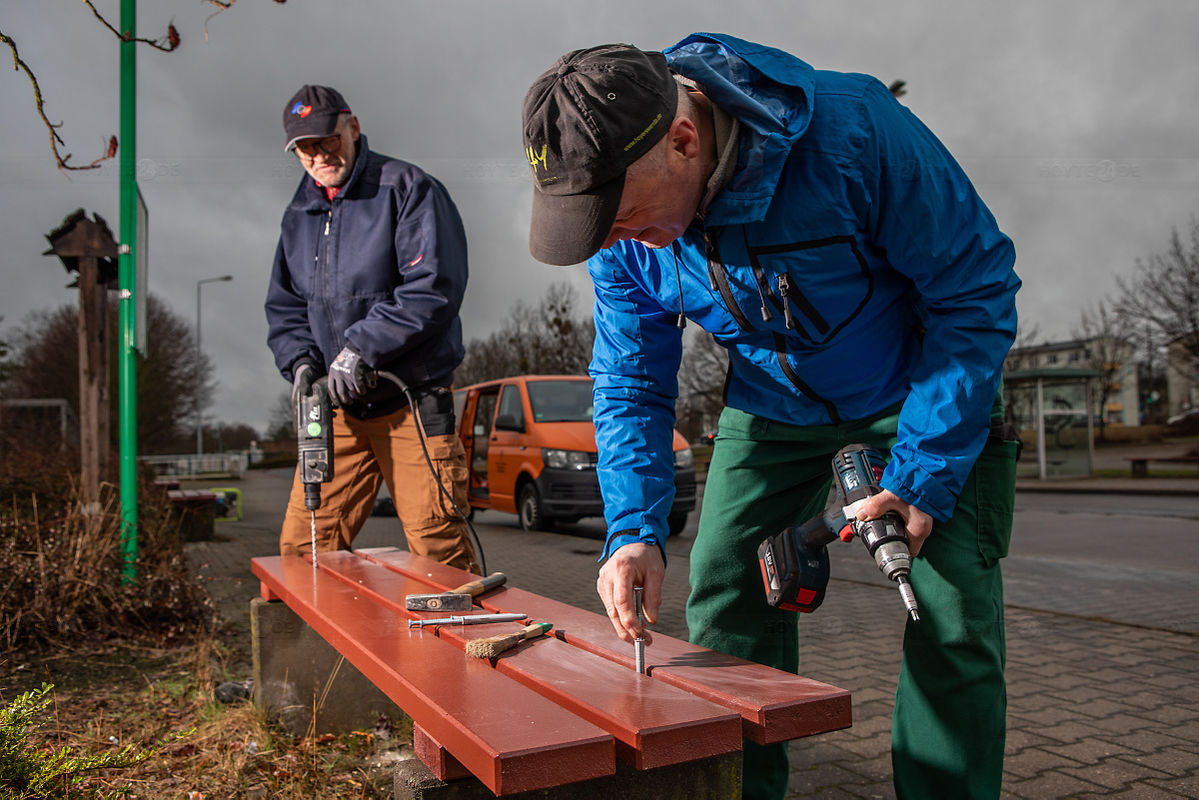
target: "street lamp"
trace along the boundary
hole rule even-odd
[[[200,370],[201,348],[201,285],[208,283],[233,280],[233,275],[225,275],[219,277],[203,279],[196,282],[196,349],[194,367],[194,398],[196,421],[196,440],[197,456],[203,455],[202,430],[202,420],[200,412]]]

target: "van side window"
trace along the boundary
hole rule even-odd
[[[524,430],[525,426],[524,414],[519,387],[515,385],[506,385],[502,391],[496,418],[496,427],[512,430]]]

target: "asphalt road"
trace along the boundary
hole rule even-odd
[[[1065,614],[1199,635],[1199,531],[1199,504],[1194,497],[1036,492],[1018,493],[1010,554],[1004,562],[1006,604],[1019,608]],[[511,547],[514,536],[549,564],[563,557],[596,560],[601,552],[604,530],[602,519],[589,518],[551,533],[527,534],[520,530],[516,515],[483,511],[475,516],[475,525],[486,551],[489,540],[502,540],[504,551]],[[832,579],[888,586],[860,544],[832,543]],[[696,511],[682,534],[667,541],[668,579],[681,593],[686,591],[686,565],[699,515]],[[364,531],[360,546],[367,546],[375,531]],[[512,571],[509,564],[489,564],[487,568]],[[1177,598],[1180,602],[1159,604],[1161,596]],[[673,621],[676,615],[668,608],[663,621]],[[592,610],[603,611],[596,599]],[[682,629],[666,631],[681,636]],[[373,517],[372,525],[383,521]]]

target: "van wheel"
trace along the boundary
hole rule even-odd
[[[553,520],[545,514],[539,492],[534,484],[530,483],[525,485],[521,491],[518,508],[520,523],[523,530],[528,531],[546,531],[551,530]]]
[[[668,536],[676,536],[682,532],[686,525],[688,517],[687,513],[669,515],[668,520]]]

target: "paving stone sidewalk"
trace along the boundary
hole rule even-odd
[[[1199,797],[1199,612],[1197,576],[1187,573],[1142,587],[1139,602],[1177,609],[1184,623],[1168,630],[1140,621],[1120,622],[1087,613],[1073,583],[1049,573],[1037,578],[1037,602],[1007,607],[1009,712],[1003,797],[1017,800]],[[794,742],[791,747],[792,774],[788,798],[895,798],[890,781],[889,744],[890,720],[904,620],[892,587],[878,582],[865,559],[834,561],[834,575],[824,607],[801,621],[801,673],[852,691],[855,723],[850,729]],[[602,613],[594,588],[596,561],[602,545],[597,526],[579,525],[562,534],[525,534],[510,515],[486,513],[476,516],[490,570],[505,571],[511,584]],[[248,604],[259,588],[249,571],[250,557],[275,554],[287,483],[286,473],[250,473],[241,483],[246,513],[242,522],[217,522],[218,541],[188,544],[188,561],[207,582],[219,609],[237,632],[242,625],[248,650]],[[671,540],[664,609],[658,630],[685,638],[682,614],[691,532]],[[396,521],[372,517],[355,545],[362,547],[403,544]]]

